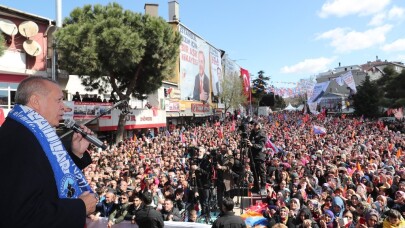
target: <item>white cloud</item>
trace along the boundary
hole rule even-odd
[[[306,59],[294,65],[290,66],[285,66],[280,70],[281,72],[286,74],[295,73],[318,73],[327,70],[329,65],[337,58],[335,57],[329,58],[321,57],[320,58],[312,59]]]
[[[386,19],[386,14],[384,13],[379,13],[375,15],[374,15],[372,19],[371,20],[368,25],[375,26],[379,26],[383,24],[385,19]]]
[[[327,39],[331,40],[330,45],[335,48],[335,51],[340,53],[353,51],[354,50],[358,50],[365,49],[371,47],[375,45],[385,43],[386,35],[392,28],[391,24],[382,26],[367,30],[363,32],[356,31],[346,28],[337,28],[323,33],[317,36],[316,39]]]
[[[385,20],[396,21],[401,20],[404,18],[405,14],[405,9],[400,7],[394,6],[387,12],[382,12],[375,15],[373,17],[369,23],[368,25],[375,26],[379,26],[383,24]]]
[[[388,13],[388,18],[392,20],[395,20],[404,18],[405,13],[405,9],[400,7],[394,6]]]
[[[384,45],[381,49],[388,52],[399,51],[405,51],[405,38],[403,39],[399,39],[389,44]]]
[[[319,11],[319,16],[323,18],[328,18],[326,17],[332,16],[343,17],[349,15],[358,15],[362,16],[367,15],[371,15],[383,11],[386,6],[390,4],[391,0],[328,0],[322,7],[320,13]]]

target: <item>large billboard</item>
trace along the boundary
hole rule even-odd
[[[182,42],[180,48],[180,80],[181,100],[208,101],[211,95],[212,90],[216,96],[220,88],[218,76],[222,71],[221,64],[220,51],[216,49],[185,27],[179,24],[179,31],[182,36]]]
[[[212,93],[214,96],[218,96],[222,91],[221,83],[222,81],[222,72],[221,55],[220,51],[215,48],[211,46],[210,47],[210,56],[211,76],[211,83]]]

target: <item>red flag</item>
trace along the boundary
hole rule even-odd
[[[222,125],[218,131],[218,138],[222,139],[223,137],[223,128]]]
[[[235,131],[236,129],[236,125],[235,121],[232,121],[232,125],[231,126],[230,131]]]
[[[243,88],[245,96],[249,98],[249,102],[251,97],[250,94],[250,76],[248,70],[241,68],[240,68],[242,80],[243,80]]]
[[[5,120],[4,113],[2,108],[0,108],[0,127],[2,125]]]

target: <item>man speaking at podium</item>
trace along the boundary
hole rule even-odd
[[[57,83],[48,78],[31,76],[23,80],[19,85],[16,92],[16,104],[9,114],[0,129],[0,171],[2,175],[2,185],[0,192],[2,199],[0,227],[58,227],[81,228],[85,227],[86,215],[94,211],[97,200],[91,190],[81,170],[92,162],[90,156],[86,151],[90,143],[78,133],[74,133],[72,139],[72,151],[67,153],[56,133],[54,127],[58,126],[63,116],[65,107],[63,101],[63,94]],[[81,126],[86,133],[91,133],[89,129]]]

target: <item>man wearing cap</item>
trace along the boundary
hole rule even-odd
[[[261,194],[265,194],[266,176],[265,162],[266,158],[265,150],[266,136],[261,129],[263,125],[256,120],[249,122],[252,124],[253,128],[249,136],[248,145],[250,147],[251,165],[254,176],[254,186],[251,191],[254,192],[259,192],[261,189]]]

